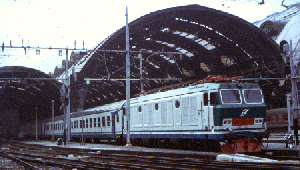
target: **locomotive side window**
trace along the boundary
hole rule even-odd
[[[214,92],[210,93],[210,106],[215,106],[217,103],[217,92]],[[204,93],[204,106],[208,106],[208,93]]]
[[[180,102],[177,100],[176,99],[175,106],[177,108],[181,107],[180,106]]]
[[[159,106],[159,104],[157,102],[155,105],[155,110],[158,110]]]
[[[263,101],[262,93],[261,90],[257,89],[245,89],[243,90],[244,98],[246,103],[262,103]]]
[[[208,106],[208,93],[204,93],[204,106]]]
[[[210,105],[212,106],[216,106],[217,102],[217,92],[213,92],[211,93],[210,94]]]
[[[241,103],[240,91],[236,89],[222,89],[221,92],[221,97],[223,104],[241,104],[242,102]]]

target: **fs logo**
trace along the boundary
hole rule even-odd
[[[243,117],[248,113],[249,109],[244,109],[241,114],[240,117]]]

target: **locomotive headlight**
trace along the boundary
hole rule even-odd
[[[263,118],[255,118],[254,121],[255,124],[262,124],[263,122]]]
[[[223,121],[223,125],[232,125],[232,119],[224,119]]]

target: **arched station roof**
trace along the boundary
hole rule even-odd
[[[129,24],[130,42],[130,51],[157,52],[180,52],[184,55],[168,55],[160,53],[143,53],[143,63],[144,77],[149,78],[168,78],[181,79],[181,81],[164,81],[160,80],[152,81],[146,81],[145,86],[145,91],[176,83],[202,79],[210,75],[242,76],[247,77],[285,77],[284,64],[279,47],[271,38],[258,28],[246,21],[236,16],[217,10],[197,5],[189,5],[170,8],[150,13],[135,20]],[[123,27],[117,31],[96,47],[94,51],[88,54],[77,63],[76,68],[78,72],[77,79],[82,80],[77,82],[77,87],[85,85],[84,78],[119,79],[125,79],[125,58],[126,54],[123,52],[104,52],[100,50],[126,50],[125,34],[127,28]],[[88,108],[123,99],[125,99],[125,81],[121,80],[115,81],[107,80],[109,81],[92,81],[87,87],[87,93],[84,104],[84,108]],[[139,78],[140,74],[138,54],[131,52],[131,78]],[[140,86],[139,82],[131,82],[131,94],[134,95],[140,92]]]
[[[19,118],[20,123],[27,123],[31,121],[35,120],[35,115],[37,111],[39,118],[51,117],[52,109],[52,100],[56,101],[55,102],[55,110],[56,114],[59,113],[60,101],[60,84],[55,80],[48,80],[52,78],[48,75],[40,71],[35,69],[18,66],[7,66],[3,67],[0,67],[0,112],[9,109],[17,109],[19,113]]]

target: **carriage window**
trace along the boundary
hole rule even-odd
[[[271,119],[270,122],[276,122],[276,116],[278,115],[271,115]]]
[[[116,116],[116,120],[118,124],[119,122],[119,114],[117,112]]]
[[[271,119],[270,116],[267,116],[266,118],[266,122],[270,122]]]
[[[75,128],[73,126],[73,122],[71,122],[71,129]]]
[[[257,89],[245,89],[244,91],[243,89],[244,98],[246,103],[262,103],[263,101],[262,93],[261,90]]]
[[[110,116],[107,116],[107,126],[110,126]]]
[[[99,116],[98,118],[98,127],[102,126],[101,125],[101,120],[100,122],[101,118]]]
[[[221,91],[221,95],[222,101],[224,104],[241,104],[240,91],[236,89],[222,89]]]
[[[102,127],[105,127],[105,117],[103,115],[102,120]]]
[[[85,120],[82,120],[83,124],[83,128],[85,128]]]
[[[288,114],[283,114],[283,119],[284,121],[288,121]]]
[[[94,118],[94,126],[95,128],[97,123],[96,120],[98,119]]]
[[[89,127],[88,117],[86,120],[86,128],[90,128]]]
[[[90,128],[92,128],[92,122],[93,124],[92,120],[94,119],[90,118]]]

